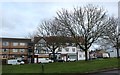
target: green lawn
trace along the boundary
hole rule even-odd
[[[119,60],[115,58],[111,58],[109,59],[103,59],[99,60],[87,61],[88,62],[84,61],[71,62],[67,62],[61,63],[60,62],[45,64],[44,67],[45,68],[44,72],[47,73],[85,73],[94,71],[98,71],[103,69],[112,68],[117,68],[119,67],[120,69],[120,66],[118,66],[118,63],[120,59]],[[3,67],[2,70],[3,73],[42,73],[41,64],[27,64],[23,65],[5,65],[1,66]]]

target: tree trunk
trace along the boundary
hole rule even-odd
[[[55,50],[53,50],[53,61],[56,62]]]
[[[117,58],[119,58],[119,48],[118,47],[116,48],[117,52]]]
[[[88,61],[88,54],[86,49],[85,52],[85,61]]]
[[[116,46],[117,54],[117,58],[119,58],[119,51],[118,40],[118,36],[116,39],[117,41]]]

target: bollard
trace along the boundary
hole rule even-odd
[[[42,73],[44,73],[44,64],[42,64]]]

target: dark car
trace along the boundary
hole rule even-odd
[[[60,59],[58,59],[57,62],[64,62],[64,60]]]

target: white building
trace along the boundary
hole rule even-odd
[[[115,48],[114,50],[108,51],[108,52],[111,58],[112,57],[117,57],[117,50]],[[120,48],[119,50],[119,57],[120,55]]]
[[[85,60],[85,52],[81,50],[77,47],[76,48],[76,44],[73,42],[69,42],[72,40],[66,39],[68,40],[64,39],[63,40],[67,42],[63,42],[66,44],[64,45],[59,46],[61,47],[56,48],[55,53],[56,59],[59,60],[70,61]],[[46,48],[46,41],[49,42],[47,41],[51,42],[49,41],[54,41],[54,39],[50,40],[48,39],[50,38],[45,39],[41,38],[37,38],[34,43],[35,43],[34,52],[35,57],[34,55],[35,60],[36,64],[37,62],[40,58],[45,58],[43,57],[48,58],[49,57],[50,59],[53,55],[51,51],[47,46]],[[89,57],[89,51],[88,53],[88,59]],[[46,54],[50,54],[48,55],[46,57]],[[52,46],[51,44],[50,48]]]
[[[58,51],[58,53],[61,53],[61,59],[65,61],[74,60],[74,61],[77,60],[77,48],[76,47],[68,46],[66,47],[61,48],[61,51]]]
[[[78,50],[77,59],[80,60],[85,60],[85,52],[80,50]],[[89,50],[87,54],[88,58],[89,60]]]
[[[81,50],[76,47],[68,46],[69,47],[62,48],[61,52],[58,53],[61,53],[62,56],[61,56],[64,61],[73,61],[77,60],[75,61],[80,60],[85,60],[85,52]],[[88,59],[89,57],[89,51],[88,53]]]

